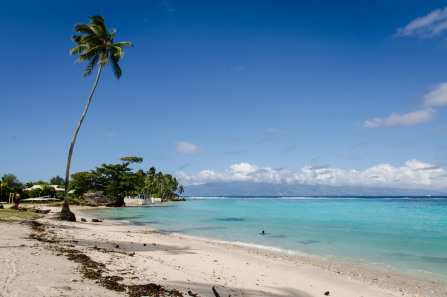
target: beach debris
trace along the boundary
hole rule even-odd
[[[217,291],[213,285],[212,290],[215,297],[220,297],[219,293]],[[231,297],[231,293],[230,295],[227,297]]]
[[[192,291],[188,291],[188,295],[190,296],[197,297],[198,295],[198,293],[195,293],[197,294],[190,292]]]
[[[81,218],[81,222],[86,222],[88,221],[84,218]]]
[[[92,222],[102,222],[102,220],[98,219],[92,219]]]
[[[30,212],[39,213],[46,214],[50,212],[51,211],[50,209],[46,210],[36,209],[38,208],[34,208],[30,209],[32,211]]]
[[[119,248],[119,245],[116,245],[115,248]]]
[[[144,243],[143,246],[146,246],[146,243]]]
[[[325,296],[329,296],[330,294],[329,290],[328,292],[327,290],[324,294]]]
[[[140,285],[129,285],[127,286],[128,292],[127,292],[130,297],[151,296],[164,296],[181,297],[185,296],[182,293],[175,289],[169,290],[159,285],[152,283],[148,284]]]
[[[79,250],[62,246],[60,240],[52,240],[46,228],[50,228],[34,220],[30,222],[30,226],[33,232],[29,237],[40,241],[41,242],[46,242],[52,244],[49,248],[60,255],[64,255],[70,260],[80,264],[80,271],[83,275],[84,278],[96,280],[98,284],[110,290],[127,293],[128,296],[133,297],[149,296],[180,297],[185,297],[180,291],[173,289],[168,289],[160,285],[152,283],[137,285],[131,285],[119,283],[125,279],[120,276],[116,276],[112,275],[104,276],[103,272],[110,273],[105,264],[92,260],[90,257]],[[106,252],[113,252],[125,254],[131,256],[136,254],[133,252],[128,252],[102,249],[96,246],[97,249]],[[78,281],[72,278],[71,282],[76,282]],[[193,294],[189,296],[198,296],[198,294]]]

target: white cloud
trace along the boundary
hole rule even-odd
[[[393,113],[388,117],[384,119],[376,118],[371,121],[365,121],[364,126],[368,128],[371,127],[383,127],[402,126],[411,127],[424,122],[428,122],[433,120],[437,117],[438,111],[431,108],[411,112],[404,114],[397,113],[397,112]]]
[[[180,153],[181,154],[192,154],[201,153],[205,151],[203,147],[194,145],[187,142],[179,141],[177,141],[176,151]]]
[[[285,181],[285,178],[292,173],[284,169],[274,169],[270,167],[263,167],[261,168],[255,165],[243,162],[244,163],[234,164],[228,169],[223,172],[217,172],[213,170],[204,170],[194,175],[190,176],[183,172],[176,173],[176,176],[181,180],[183,184],[201,184],[216,181],[222,181],[226,182],[233,181],[249,181],[271,183],[280,183]]]
[[[397,34],[399,36],[417,36],[425,38],[435,36],[440,34],[447,30],[447,6],[443,9],[437,9],[424,16],[415,19],[408,24],[404,27],[399,28]]]
[[[248,181],[255,182],[274,183],[305,184],[314,185],[318,184],[336,186],[355,186],[378,187],[386,187],[440,190],[446,189],[447,181],[447,172],[439,166],[421,162],[417,160],[410,160],[400,167],[395,167],[389,164],[379,164],[366,169],[362,171],[354,170],[346,170],[338,168],[331,168],[328,166],[306,166],[301,169],[301,172],[293,172],[283,169],[276,169],[269,167],[260,167],[247,163],[242,163],[231,165],[230,168],[223,172],[219,172],[212,170],[204,170],[194,175],[188,175],[182,171],[175,174],[184,185],[199,184],[211,182]]]
[[[438,106],[447,105],[447,83],[442,83],[440,84],[435,86],[432,91],[431,91],[427,94],[424,97],[424,105],[427,106]]]

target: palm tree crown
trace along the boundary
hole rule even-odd
[[[124,55],[123,47],[133,47],[133,44],[129,42],[120,42],[114,43],[115,29],[111,29],[109,34],[107,31],[104,18],[100,14],[89,18],[91,22],[90,24],[75,24],[74,31],[82,35],[73,35],[72,40],[76,43],[76,47],[70,50],[70,54],[75,55],[80,54],[77,62],[89,61],[86,69],[83,75],[85,77],[91,74],[95,66],[99,64],[103,66],[110,63],[112,67],[114,74],[118,80],[121,76],[121,69],[118,62]]]

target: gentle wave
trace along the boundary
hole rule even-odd
[[[214,239],[198,236],[191,235],[187,235],[182,233],[169,233],[171,232],[156,230],[161,233],[168,234],[178,237],[185,238],[202,241],[214,243],[230,245],[234,246],[238,246],[251,249],[276,253],[287,255],[302,256],[309,256],[311,255],[300,252],[292,250],[288,250],[277,247],[263,245],[252,243],[243,242],[237,241],[227,241]]]

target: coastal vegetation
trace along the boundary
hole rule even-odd
[[[138,193],[144,193],[151,197],[160,197],[164,201],[171,200],[175,198],[184,191],[183,187],[176,178],[169,174],[165,174],[156,171],[155,167],[151,167],[148,171],[140,170],[133,172],[129,165],[136,163],[141,163],[143,159],[138,157],[124,157],[120,159],[123,163],[115,164],[104,164],[89,171],[78,172],[71,175],[70,188],[73,192],[74,198],[81,199],[88,191],[101,191],[106,196],[112,199],[113,206],[122,206],[124,203],[124,197]]]
[[[135,172],[129,166],[132,164],[142,163],[143,159],[139,157],[123,157],[120,164],[104,164],[89,171],[77,172],[71,175],[71,179],[69,185],[69,202],[83,202],[83,198],[86,193],[94,191],[101,191],[103,195],[111,200],[111,206],[122,206],[124,202],[124,197],[139,194],[148,194],[149,197],[155,197],[162,198],[162,201],[169,201],[177,198],[184,192],[184,188],[177,179],[170,174],[166,174],[159,172],[153,167],[146,171],[140,169]],[[59,176],[52,177],[49,182],[42,181],[22,183],[18,179],[14,174],[4,174],[1,180],[0,187],[0,201],[7,202],[10,194],[15,193],[21,194],[21,199],[26,198],[47,196],[52,197],[63,198],[62,192],[56,192],[55,185],[59,189],[64,188],[63,183],[66,181]],[[32,188],[36,185],[40,186]]]
[[[72,40],[77,46],[70,50],[70,54],[75,55],[79,55],[77,62],[88,62],[87,68],[83,74],[84,77],[89,76],[97,65],[99,66],[95,82],[88,99],[83,113],[75,130],[71,143],[68,155],[66,169],[65,186],[64,203],[61,212],[61,219],[72,221],[76,220],[75,214],[70,211],[68,202],[69,180],[69,172],[72,155],[77,135],[88,109],[94,92],[98,83],[103,66],[110,64],[112,68],[114,76],[118,79],[120,79],[122,72],[118,62],[124,55],[123,47],[133,47],[133,44],[129,42],[114,42],[114,37],[117,30],[113,29],[108,33],[104,19],[101,15],[97,15],[90,18],[90,24],[79,24],[75,25],[74,30],[77,34],[72,36]]]
[[[10,194],[21,194],[21,198],[39,197],[44,196],[57,197],[62,198],[62,195],[57,192],[54,186],[58,186],[59,189],[64,187],[63,183],[56,183],[61,181],[59,176],[51,178],[49,182],[42,181],[22,183],[14,174],[10,173],[3,175],[1,179],[0,186],[0,201],[4,202],[8,202]],[[40,186],[30,190],[25,190],[31,188],[36,185]]]

